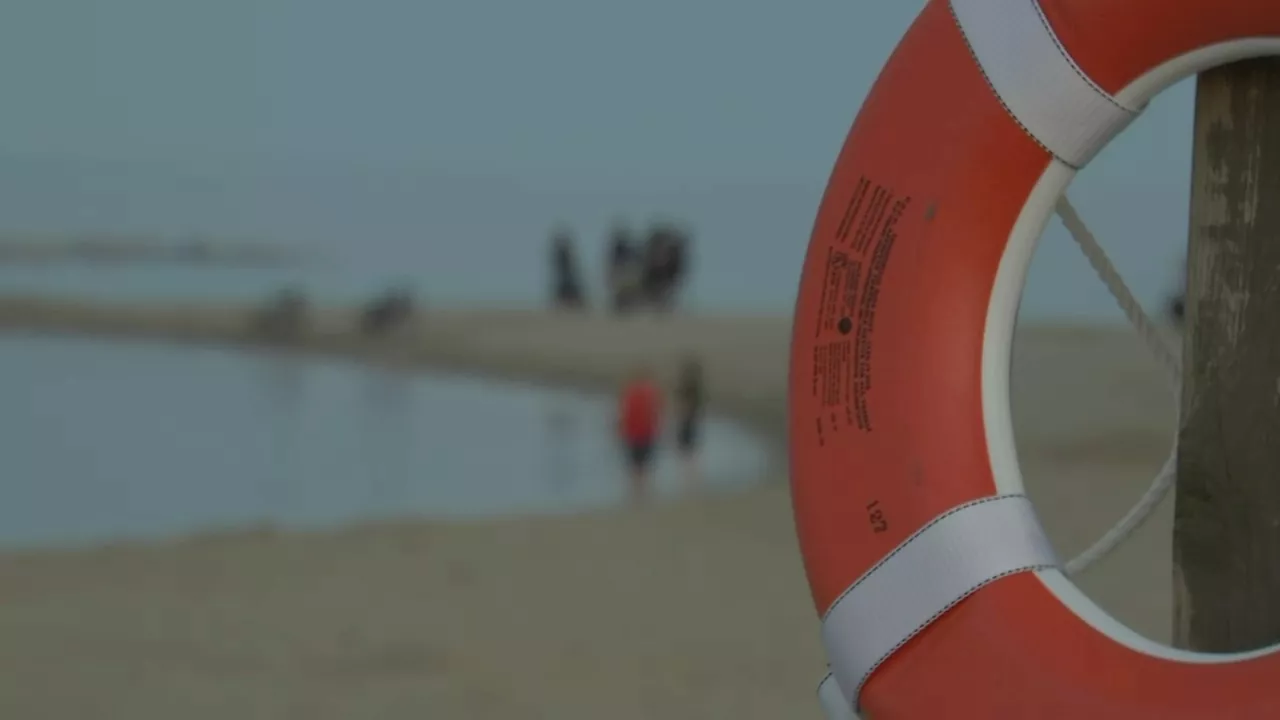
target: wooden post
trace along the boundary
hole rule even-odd
[[[1184,351],[1184,369],[1174,535],[1175,645],[1205,652],[1235,652],[1280,642],[1280,58],[1237,62],[1199,75],[1196,94]]]

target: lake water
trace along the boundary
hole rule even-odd
[[[580,511],[610,506],[626,500],[625,476],[610,434],[612,406],[606,398],[573,395],[526,386],[453,377],[418,375],[280,355],[85,340],[0,337],[0,455],[4,459],[0,498],[0,546],[71,545],[127,538],[150,538],[271,523],[292,527],[324,527],[358,520],[399,517],[448,517]],[[704,430],[703,483],[706,489],[726,489],[756,481],[765,465],[765,451],[753,437],[732,423],[711,419]],[[670,497],[686,491],[676,458],[665,447],[656,470],[655,490]]]

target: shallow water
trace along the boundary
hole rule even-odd
[[[268,523],[307,528],[386,517],[442,517],[582,511],[626,501],[625,474],[610,434],[612,407],[607,399],[451,376],[416,375],[280,355],[82,340],[0,337],[0,451],[0,543],[7,546],[80,544],[120,538],[147,538]],[[730,423],[712,419],[706,425],[701,484],[707,489],[730,488],[755,481],[765,464],[764,451],[752,436]],[[688,490],[679,465],[668,446],[663,448],[655,473],[655,492],[670,496]]]

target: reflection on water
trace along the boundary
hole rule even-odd
[[[625,475],[612,434],[612,402],[520,385],[362,369],[354,365],[310,360],[282,353],[240,354],[220,350],[10,337],[0,341],[0,450],[5,472],[0,478],[0,545],[82,543],[117,537],[149,537],[265,522],[315,527],[369,518],[447,516],[581,511],[626,501]],[[756,441],[735,426],[708,421],[703,462],[708,486],[730,487],[757,479],[765,458]],[[654,482],[659,495],[682,492],[679,464],[669,447],[657,459]]]
[[[286,352],[264,352],[248,357],[249,361],[261,368],[263,395],[271,406],[272,411],[282,417],[288,417],[297,411],[305,391],[305,359]]]
[[[554,397],[548,401],[543,427],[546,434],[545,448],[547,461],[544,465],[544,475],[547,485],[556,493],[567,493],[578,481],[577,476],[578,470],[576,459],[579,453],[578,448],[580,429],[573,411],[565,399]]]
[[[413,468],[409,451],[413,441],[415,417],[411,405],[412,379],[402,371],[379,369],[368,369],[362,374],[360,411],[361,417],[362,445],[369,476],[371,504],[381,513],[392,514],[404,504]]]
[[[296,418],[301,410],[306,381],[304,360],[288,353],[268,352],[247,359],[261,369],[261,387],[267,410],[264,430],[268,436],[271,449],[271,462],[262,483],[263,521],[276,516],[287,506],[289,495],[288,479],[293,473],[290,464],[298,439]]]

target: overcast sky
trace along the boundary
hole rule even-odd
[[[922,4],[917,0],[644,0],[216,0],[6,0],[0,8],[0,81],[5,100],[0,117],[0,156],[137,162],[210,175],[314,167],[404,172],[440,179],[462,176],[499,179],[538,186],[648,188],[674,182],[693,188],[728,183],[821,188],[852,117],[884,60]],[[1167,95],[1081,177],[1074,195],[1145,296],[1164,286],[1185,238],[1191,91],[1186,82]]]

